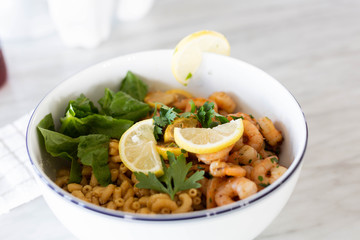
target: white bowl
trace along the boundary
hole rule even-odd
[[[68,101],[75,98],[83,93],[95,102],[103,96],[105,87],[117,90],[121,80],[129,70],[141,77],[153,89],[165,90],[171,88],[182,88],[180,84],[175,81],[170,69],[172,50],[159,50],[137,53],[123,56],[97,64],[64,81],[49,93],[39,104],[33,114],[29,123],[26,140],[29,157],[34,170],[34,174],[40,185],[45,199],[51,209],[64,225],[76,236],[81,239],[148,239],[152,237],[156,239],[193,239],[198,237],[202,239],[252,239],[262,232],[277,215],[287,202],[298,179],[307,143],[307,125],[301,108],[289,91],[273,78],[261,70],[248,64],[233,58],[211,54],[205,54],[200,68],[186,89],[195,95],[205,97],[215,91],[225,91],[235,98],[238,104],[238,110],[252,114],[256,117],[268,116],[282,132],[284,137],[280,158],[280,163],[288,168],[287,172],[274,183],[256,194],[248,198],[223,207],[184,214],[166,215],[140,215],[105,209],[85,202],[74,197],[57,186],[53,182],[56,169],[60,166],[54,161],[49,161],[49,156],[40,145],[36,128],[41,119],[48,113],[52,113],[55,120],[63,116]]]

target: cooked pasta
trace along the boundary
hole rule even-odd
[[[121,160],[119,153],[119,139],[111,139],[108,148],[108,164],[112,182],[106,186],[101,186],[91,166],[81,165],[82,178],[80,183],[69,183],[70,173],[69,169],[62,169],[57,172],[55,183],[62,188],[81,200],[113,210],[142,214],[171,214],[202,210],[224,205],[250,196],[276,181],[287,169],[279,164],[279,159],[276,154],[283,139],[282,135],[269,118],[264,117],[257,120],[250,114],[235,112],[236,106],[235,101],[227,94],[223,92],[215,92],[208,98],[194,98],[182,90],[172,90],[165,93],[159,92],[152,92],[146,100],[151,104],[150,99],[162,99],[166,94],[169,107],[176,107],[182,111],[191,111],[190,98],[198,108],[208,101],[214,102],[214,110],[224,115],[229,120],[242,117],[244,126],[244,135],[234,144],[213,153],[199,154],[189,153],[186,161],[193,163],[189,168],[188,177],[201,170],[205,172],[205,177],[198,181],[200,187],[179,191],[172,196],[168,194],[149,189],[138,187],[139,181],[136,176]],[[170,147],[174,138],[170,133],[168,138]],[[170,166],[169,160],[165,160],[165,165]]]

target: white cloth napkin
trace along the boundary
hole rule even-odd
[[[32,167],[30,163],[26,148],[25,140],[27,125],[29,121],[31,114],[27,114],[12,123],[0,128],[0,214],[6,213],[12,209],[25,203],[41,195],[38,187],[32,174]]]

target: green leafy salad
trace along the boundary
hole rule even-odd
[[[108,163],[109,159],[109,145],[110,139],[120,139],[123,133],[136,122],[149,116],[149,113],[154,112],[154,134],[157,140],[162,134],[164,127],[170,125],[176,117],[180,117],[176,109],[162,106],[157,114],[157,107],[151,109],[144,99],[148,92],[148,86],[130,71],[120,83],[119,91],[115,92],[107,88],[102,98],[97,101],[99,108],[83,94],[68,103],[58,129],[55,129],[54,120],[51,113],[45,116],[38,125],[38,130],[47,152],[58,161],[65,160],[71,162],[69,183],[80,183],[82,179],[82,166],[90,166],[99,184],[105,186],[111,183],[111,175]],[[136,177],[139,182],[135,187],[155,190],[161,192],[167,193],[173,198],[176,192],[192,188],[197,188],[201,186],[197,181],[203,178],[204,171],[198,171],[188,177],[192,163],[186,161],[185,155],[176,156],[168,151],[168,168],[162,158],[164,174],[158,177],[151,173],[147,174],[135,172]],[[204,105],[196,116],[195,108],[194,103],[191,113],[187,113],[181,117],[195,116],[205,126],[212,124],[211,118],[216,116],[212,105]]]
[[[71,161],[70,178],[69,183],[79,183],[81,180],[81,164],[91,166],[98,181],[101,185],[105,186],[109,184],[111,179],[110,171],[108,165],[108,151],[110,138],[119,139],[126,130],[133,125],[134,122],[146,117],[150,110],[150,107],[143,100],[148,90],[148,86],[139,79],[139,78],[129,71],[121,83],[118,92],[114,92],[107,88],[103,97],[98,100],[100,108],[95,107],[94,103],[82,93],[77,99],[69,101],[65,111],[64,117],[60,119],[60,128],[56,132],[54,121],[51,113],[45,116],[38,125],[38,129],[44,140],[46,150],[54,157],[59,157]]]

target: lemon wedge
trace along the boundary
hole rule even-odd
[[[160,156],[156,149],[156,140],[153,133],[154,129],[153,119],[148,119],[139,122],[135,124],[126,131],[122,136],[119,142],[119,148],[120,158],[127,168],[134,172],[142,172],[146,174],[150,172],[154,173],[156,176],[160,176],[163,174],[163,170],[161,161]]]
[[[217,152],[236,143],[242,135],[244,130],[243,125],[242,119],[237,119],[237,120],[226,123],[215,127],[211,129],[209,128],[174,128],[174,136],[175,142],[179,147],[184,149],[189,152],[200,154]]]
[[[172,72],[177,81],[186,86],[188,84],[189,80],[194,74],[200,65],[202,60],[202,52],[210,52],[223,55],[230,55],[230,46],[228,40],[221,34],[215,31],[203,30],[189,35],[182,39],[177,45],[174,51],[172,58],[171,64]]]

